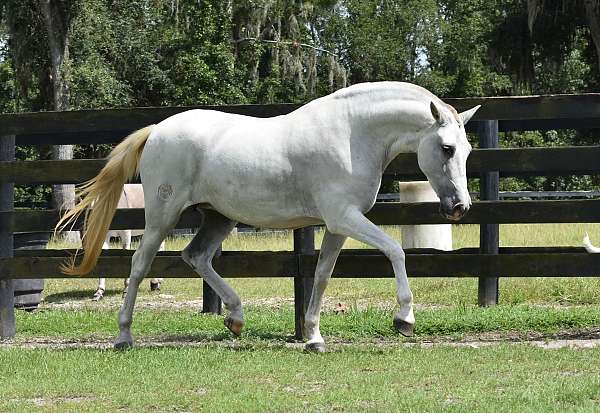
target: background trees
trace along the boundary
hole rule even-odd
[[[600,2],[596,0],[572,0],[560,2],[537,0],[207,0],[0,0],[0,109],[4,112],[137,106],[285,102],[304,102],[352,83],[380,80],[402,80],[420,84],[443,97],[580,92],[595,91],[600,84]],[[549,145],[598,143],[592,133],[556,132],[507,134],[501,138],[504,145]],[[543,189],[586,187],[596,183],[587,178],[578,180],[538,179],[525,183],[531,188]],[[75,150],[78,157],[103,156],[107,147],[88,147]],[[47,156],[29,148],[20,148],[19,157]],[[46,199],[47,195],[28,193],[28,199]],[[517,185],[516,181],[505,181],[504,185]]]

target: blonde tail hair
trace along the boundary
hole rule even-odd
[[[82,242],[84,253],[83,259],[79,265],[75,265],[75,256],[59,267],[63,273],[69,275],[83,275],[88,273],[95,267],[102,248],[103,243],[113,218],[125,183],[139,174],[139,161],[146,142],[154,125],[150,125],[131,134],[113,149],[109,155],[107,162],[98,175],[80,186],[77,191],[82,201],[63,215],[55,227],[55,232],[64,230],[69,224],[74,224],[81,214],[85,212],[84,227]]]

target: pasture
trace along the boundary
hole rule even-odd
[[[597,411],[600,405],[600,347],[589,348],[600,338],[600,284],[596,278],[501,278],[500,283],[500,306],[477,308],[477,279],[465,278],[411,278],[416,306],[416,336],[408,340],[395,333],[391,325],[394,303],[393,279],[333,279],[327,291],[321,330],[330,344],[328,354],[303,354],[302,343],[294,341],[293,279],[229,279],[242,298],[247,313],[247,329],[235,340],[223,326],[221,316],[199,314],[202,287],[198,279],[166,279],[160,294],[150,293],[147,282],[142,283],[133,330],[138,348],[122,353],[110,349],[117,330],[115,321],[121,300],[121,280],[109,279],[106,298],[98,303],[91,302],[96,280],[58,279],[46,280],[45,301],[38,312],[17,314],[18,337],[0,348],[0,372],[0,411],[301,411]],[[500,225],[501,246],[579,246],[585,230],[599,244],[600,224],[541,224],[537,225]],[[289,232],[267,233],[239,233],[226,239],[223,250],[292,250],[292,238]],[[454,226],[454,248],[478,246],[480,227],[472,225]],[[185,246],[185,238],[168,240],[167,249],[178,250]],[[388,226],[385,231],[399,240],[399,227]],[[345,248],[362,248],[359,243],[347,242]],[[49,248],[63,248],[68,246],[52,243]],[[323,234],[317,232],[317,247]]]

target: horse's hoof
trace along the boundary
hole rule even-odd
[[[414,334],[414,324],[411,324],[403,320],[396,318],[395,317],[393,322],[395,330],[401,334],[406,337],[412,337]]]
[[[114,349],[117,350],[122,351],[130,349],[133,347],[133,341],[131,340],[119,340],[114,343]]]
[[[91,300],[94,301],[98,301],[102,299],[103,299],[103,295],[105,291],[104,289],[100,288],[94,293],[94,294]]]
[[[322,353],[326,352],[326,347],[325,343],[321,342],[315,342],[311,343],[307,343],[304,348],[305,352],[318,353]]]
[[[150,285],[150,290],[153,291],[160,291],[160,283],[155,283],[151,282]]]
[[[241,320],[237,320],[232,318],[228,316],[224,320],[224,324],[235,336],[239,336],[244,326],[244,322]]]

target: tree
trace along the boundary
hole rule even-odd
[[[4,3],[4,13],[6,13],[10,36],[10,45],[14,62],[19,73],[18,78],[22,82],[21,90],[27,93],[33,75],[37,79],[44,108],[60,111],[69,109],[68,67],[69,45],[69,27],[77,9],[78,1],[48,0],[33,1],[29,0],[21,2],[10,0]],[[54,185],[53,191],[54,208],[71,208],[75,202],[75,185]],[[73,158],[73,147],[69,145],[52,146],[52,158],[60,160]],[[75,242],[79,240],[79,232],[72,232],[67,234],[68,239]]]
[[[53,90],[53,109],[57,111],[64,111],[69,109],[69,91],[67,65],[69,54],[69,27],[76,8],[76,1],[53,0],[40,0],[38,6],[43,18],[44,25],[47,33],[48,46],[50,59],[50,80]],[[72,208],[75,204],[75,185],[62,184],[53,186],[53,196],[55,209]],[[52,158],[56,160],[68,160],[73,159],[73,145],[54,145],[52,151]],[[79,232],[67,232],[66,236],[70,242],[79,242]]]
[[[528,28],[539,43],[545,47],[550,55],[554,57],[561,55],[564,50],[564,45],[573,40],[579,30],[583,28],[588,29],[596,55],[596,71],[600,70],[600,0],[568,0],[560,2],[551,2],[540,0],[527,0]]]
[[[306,2],[294,0],[272,0],[268,1],[236,0],[231,5],[232,38],[237,69],[245,88],[245,95],[257,103],[265,103],[277,101],[305,101],[332,91],[346,85],[346,70],[340,62],[338,50],[329,40],[328,22],[340,22],[338,2],[329,0]]]

